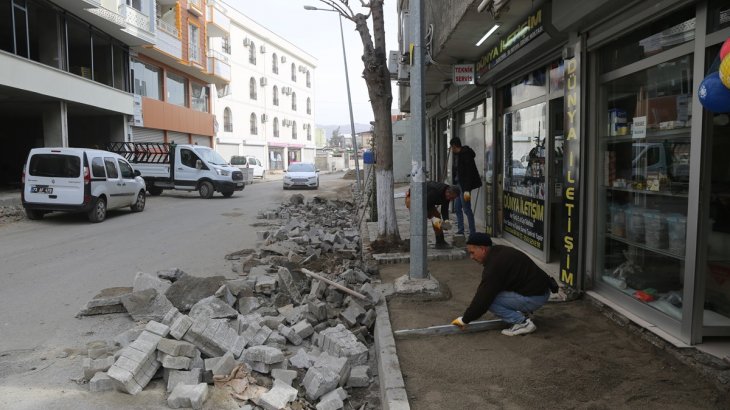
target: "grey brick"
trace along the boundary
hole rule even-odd
[[[291,328],[281,324],[278,328],[279,333],[287,339],[294,345],[300,345],[304,340]]]
[[[161,337],[165,337],[169,334],[170,330],[169,326],[152,320],[153,321],[149,321],[145,327],[145,330]]]
[[[169,355],[176,356],[183,356],[193,358],[196,354],[196,349],[194,345],[188,342],[170,339],[161,339],[157,346],[158,350]]]
[[[271,376],[275,379],[283,382],[291,386],[293,382],[297,376],[297,372],[293,370],[277,369],[271,369]]]
[[[82,366],[83,366],[84,378],[86,380],[90,380],[99,372],[105,372],[115,363],[114,357],[109,357],[100,359],[96,359],[84,358]]]
[[[190,385],[196,385],[200,383],[202,378],[202,369],[192,369],[188,371],[176,370],[171,370],[168,375],[167,384],[167,392],[169,393],[173,391],[175,387],[179,384]]]
[[[191,407],[194,409],[202,409],[204,403],[208,396],[208,385],[204,383],[198,383],[200,384],[192,385],[178,384],[174,389],[168,398],[168,403],[169,407],[174,408]]]
[[[308,308],[309,312],[313,315],[320,321],[326,320],[327,316],[327,307],[326,303],[318,299],[308,302]]]
[[[310,323],[305,320],[302,320],[291,327],[302,339],[305,339],[313,334],[314,330]]]
[[[191,365],[192,359],[188,357],[181,356],[177,356],[169,355],[165,353],[159,352],[158,359],[164,368],[181,370],[182,369],[189,369]]]
[[[347,384],[348,387],[366,387],[370,384],[369,371],[368,366],[364,365],[358,365],[360,366],[355,366],[351,369]]]
[[[101,392],[113,390],[115,385],[114,380],[109,377],[106,373],[102,372],[97,372],[91,379],[89,382],[89,388],[91,392]]]
[[[268,410],[277,410],[284,409],[288,403],[296,399],[298,390],[279,380],[275,380],[272,389],[262,395],[259,400],[259,405]]]
[[[314,400],[327,393],[333,390],[339,385],[343,384],[349,371],[349,366],[347,358],[333,357],[324,352],[308,370],[303,380],[302,384],[306,391],[306,395],[310,400]]]
[[[316,358],[308,354],[304,349],[300,349],[297,353],[289,358],[289,362],[293,367],[301,369],[306,369],[310,368],[313,364]]]
[[[268,346],[253,346],[245,351],[244,356],[244,361],[248,363],[261,362],[268,364],[272,364],[281,362],[285,360],[285,358],[281,350],[279,349]]]
[[[221,375],[226,376],[230,374],[235,367],[237,363],[233,356],[232,352],[228,352],[219,359],[211,369],[214,375]]]

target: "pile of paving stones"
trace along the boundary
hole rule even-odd
[[[8,206],[0,206],[0,224],[14,222],[25,218],[25,214],[22,206],[17,206],[12,205]]]
[[[160,271],[155,274],[137,273],[132,287],[106,289],[86,304],[78,316],[126,312],[140,324],[111,340],[91,343],[82,367],[91,391],[116,390],[137,395],[153,378],[163,378],[169,407],[201,408],[213,389],[223,389],[244,408],[337,410],[341,408],[374,409],[380,407],[374,387],[377,380],[372,331],[376,318],[374,307],[381,299],[368,274],[359,265],[359,232],[353,229],[353,205],[348,203],[317,199],[305,204],[302,195],[295,195],[277,211],[262,213],[261,218],[279,222],[258,233],[263,246],[228,255],[240,277],[230,280],[223,276],[196,277],[177,269]],[[327,259],[337,270],[315,273],[303,266]]]

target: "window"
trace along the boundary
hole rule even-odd
[[[291,65],[291,80],[295,82],[297,81],[296,70],[296,66],[293,62]]]
[[[274,74],[278,74],[279,70],[278,69],[278,57],[276,53],[273,53],[272,56],[272,71]]]
[[[255,77],[251,77],[250,80],[249,84],[250,92],[250,99],[255,100],[257,99],[257,86]]]
[[[207,86],[192,82],[192,97],[191,108],[198,111],[203,112],[208,112],[209,90]]]
[[[170,72],[167,72],[167,102],[173,104],[181,106],[187,106],[187,80],[183,77]]]
[[[311,75],[310,71],[307,71],[306,74],[306,86],[309,88],[311,88]]]
[[[233,132],[232,112],[230,108],[226,107],[224,110],[224,132]]]
[[[117,179],[119,176],[114,158],[109,158],[105,157],[104,160],[106,170],[108,178]]]
[[[106,178],[105,165],[104,167],[103,159],[100,157],[96,157],[92,159],[92,177],[99,178]]]
[[[142,1],[142,0],[126,0],[126,4],[131,7],[139,11],[143,10],[142,9],[141,7]]]
[[[122,178],[127,179],[134,179],[135,177],[133,169],[130,164],[125,161],[124,160],[118,159],[118,163]]]
[[[279,122],[278,117],[275,117],[273,121],[273,133],[274,137],[278,138],[279,136]]]
[[[222,48],[223,52],[227,54],[231,54],[231,48],[230,37],[227,36],[222,38]]]
[[[279,97],[278,88],[275,84],[275,86],[273,86],[273,92],[272,90],[273,96],[273,105],[278,106],[279,104]]]
[[[296,93],[294,93],[296,92],[292,93],[292,110],[295,111],[297,110],[297,106]]]
[[[197,155],[191,150],[190,149],[186,149],[182,148],[180,152],[181,157],[180,159],[182,164],[191,168],[195,168],[196,166],[196,162],[198,159]]]
[[[252,41],[251,40],[249,47],[249,62],[252,64],[256,65],[256,46],[254,42]]]
[[[307,99],[306,106],[306,110],[307,114],[311,114],[311,99],[309,96]]]
[[[251,113],[250,118],[250,134],[253,135],[257,135],[258,133],[258,121],[257,116],[255,113]]]
[[[162,98],[162,86],[160,69],[154,66],[147,64],[133,58],[132,63],[132,70],[134,89],[134,93],[138,95],[154,99],[161,100]]]
[[[307,141],[311,141],[312,138],[311,133],[311,124],[307,124],[306,128],[307,130]]]
[[[189,24],[189,60],[191,61],[200,63],[202,57],[200,48],[200,44],[199,27],[193,24]]]
[[[34,154],[31,158],[29,166],[29,175],[46,177],[69,178],[74,178],[79,176],[81,172],[81,161],[79,156],[72,155],[40,154]]]
[[[296,121],[293,121],[292,124],[292,139],[297,139],[297,125]]]

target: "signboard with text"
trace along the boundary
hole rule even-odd
[[[506,36],[502,36],[496,44],[484,55],[480,59],[476,65],[476,70],[479,76],[483,76],[497,65],[516,51],[524,46],[545,31],[544,30],[542,23],[542,9],[538,9],[527,17],[523,22],[516,27]]]
[[[453,84],[458,85],[470,85],[475,83],[475,69],[473,64],[458,64],[453,66]]]
[[[544,250],[544,229],[545,201],[541,199],[536,199],[506,191],[503,194],[503,230],[513,236],[540,250]]]

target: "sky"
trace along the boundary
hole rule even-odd
[[[325,4],[317,0],[223,0],[228,4],[258,23],[292,43],[318,60],[314,76],[315,93],[314,98],[315,120],[316,125],[332,125],[349,124],[349,111],[347,101],[347,92],[341,39],[337,13],[322,11],[310,11],[303,9],[304,4],[327,9]],[[354,122],[358,124],[369,124],[373,117],[365,82],[362,77],[363,65],[361,58],[363,51],[362,43],[352,21],[342,20],[352,101]],[[386,0],[384,5],[386,40],[386,49],[391,50],[398,50],[396,0]],[[368,13],[360,5],[360,0],[349,0],[354,12]],[[393,87],[394,95],[394,107],[397,106],[397,89]]]

